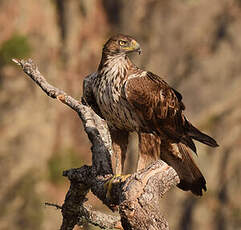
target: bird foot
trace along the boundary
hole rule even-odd
[[[128,178],[132,175],[131,174],[123,175],[116,174],[118,175],[114,175],[110,180],[106,182],[104,186],[106,190],[107,190],[106,195],[107,200],[111,200],[111,192],[113,185],[118,183],[125,182],[127,178]]]

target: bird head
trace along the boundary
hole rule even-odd
[[[127,35],[119,34],[112,36],[105,44],[103,48],[103,52],[114,55],[117,54],[125,54],[133,52],[138,52],[139,54],[141,53],[141,49],[140,46],[136,40],[131,37]]]

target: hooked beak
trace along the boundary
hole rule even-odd
[[[131,48],[132,50],[130,51],[137,52],[138,52],[139,56],[140,55],[142,51],[141,52],[140,44],[134,40],[132,40],[131,43]]]

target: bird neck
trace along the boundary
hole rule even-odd
[[[134,65],[125,53],[112,54],[103,52],[102,55],[101,61],[98,68],[98,72],[101,74],[103,74],[109,72],[115,73],[119,72],[126,73],[128,69],[132,67]]]

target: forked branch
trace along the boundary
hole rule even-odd
[[[43,91],[49,96],[62,102],[78,113],[82,121],[85,130],[92,144],[92,166],[84,166],[80,168],[64,171],[62,175],[67,176],[71,183],[70,187],[66,195],[64,203],[61,207],[63,217],[61,230],[68,230],[73,229],[76,224],[82,224],[85,220],[104,229],[111,229],[115,228],[129,230],[129,229],[142,230],[153,229],[164,230],[168,229],[168,223],[159,211],[159,197],[164,195],[169,189],[179,183],[179,179],[175,171],[165,163],[161,161],[157,161],[145,169],[130,176],[123,181],[123,177],[115,177],[113,174],[111,159],[112,155],[110,135],[105,121],[98,117],[90,107],[76,100],[63,91],[55,87],[48,83],[31,59],[26,61],[13,59],[16,64],[20,65],[25,73],[40,86]],[[86,200],[86,196],[89,190],[90,190],[106,205],[112,210],[118,210],[121,217],[112,216],[93,211],[84,204]],[[90,75],[87,79],[91,85],[91,78],[95,75]],[[89,88],[89,83],[84,86]]]

